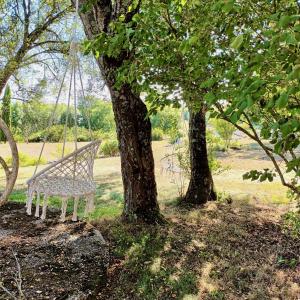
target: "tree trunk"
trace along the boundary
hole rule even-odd
[[[145,105],[138,96],[133,93],[128,85],[122,86],[120,90],[116,91],[110,83],[109,85],[112,98],[113,107],[115,118],[120,151],[122,176],[124,188],[124,205],[123,216],[125,220],[138,219],[145,220],[151,222],[159,216],[159,209],[157,201],[157,193],[154,170],[154,162],[151,144],[151,124],[149,118],[147,118],[147,110]]]
[[[125,221],[140,220],[152,223],[160,220],[159,208],[157,200],[157,192],[154,169],[154,160],[151,145],[151,124],[147,114],[147,110],[146,106],[129,84],[124,83],[118,88],[115,86],[117,73],[124,61],[129,59],[131,53],[123,52],[116,58],[104,56],[98,59],[97,62],[111,94],[113,108],[117,131],[121,160],[122,177],[124,188],[124,204],[123,217]],[[127,12],[127,7],[123,7],[125,4],[116,5],[119,11],[113,11],[109,1],[103,0],[98,0],[93,6],[91,10],[81,16],[87,37],[92,40],[100,32],[108,30],[108,24],[111,18],[118,18],[118,15],[123,11]],[[80,5],[86,2],[81,1]]]
[[[19,162],[17,146],[9,129],[3,120],[0,117],[0,130],[2,130],[9,144],[11,150],[12,156],[12,166],[11,171],[8,167],[5,161],[0,157],[0,165],[2,165],[6,175],[6,186],[4,191],[0,196],[0,206],[4,204],[7,200],[14,186],[18,174]]]
[[[198,204],[203,204],[211,200],[216,200],[217,196],[214,190],[214,185],[212,176],[208,160],[208,155],[206,141],[206,130],[205,109],[203,108],[198,111],[194,111],[193,109],[190,109],[189,129],[189,142],[190,154],[191,176],[187,192],[184,201],[185,203]]]

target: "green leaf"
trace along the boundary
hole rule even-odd
[[[300,24],[295,24],[294,27],[294,31],[299,32],[300,32]]]
[[[215,93],[210,92],[208,93],[204,96],[204,100],[208,102],[210,104],[212,104],[216,98],[214,94]]]
[[[300,79],[300,65],[295,65],[295,66],[292,72],[288,75],[288,79],[294,80],[295,79]]]
[[[289,96],[288,95],[287,93],[282,93],[278,99],[277,100],[275,105],[277,105],[275,106],[279,108],[283,108],[287,105]]]
[[[249,93],[246,97],[247,101],[247,106],[248,108],[252,106],[254,103],[252,98],[250,94]]]
[[[231,12],[233,10],[235,2],[234,0],[230,0],[226,1],[223,2],[225,2],[222,8],[223,11],[227,13]]]
[[[230,117],[231,122],[235,124],[238,120],[238,116],[237,112],[233,112],[233,113]]]
[[[285,39],[285,40],[287,44],[296,45],[298,43],[294,33],[287,33]]]
[[[278,23],[279,27],[284,28],[286,28],[290,22],[291,21],[291,17],[289,16],[281,16],[281,17]]]
[[[238,50],[241,46],[243,42],[244,36],[243,38],[243,34],[241,34],[234,38],[230,45],[230,47],[236,50]]]
[[[201,83],[200,88],[209,88],[213,86],[216,81],[216,79],[214,78],[210,78],[205,81]]]
[[[186,5],[187,1],[188,0],[181,0],[181,5],[184,6]]]
[[[189,44],[193,45],[197,44],[197,43],[199,40],[198,36],[192,36],[189,40]]]

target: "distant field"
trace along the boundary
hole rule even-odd
[[[229,153],[219,153],[218,158],[221,162],[223,166],[228,166],[229,170],[214,176],[215,184],[218,192],[232,195],[234,199],[247,200],[251,199],[264,204],[288,204],[288,200],[286,197],[286,190],[276,178],[273,182],[258,183],[249,181],[243,181],[242,176],[245,172],[254,169],[272,168],[271,162],[267,160],[262,152],[252,147],[249,141],[243,139],[242,143],[246,149],[238,150],[230,150]],[[119,214],[122,204],[122,184],[119,157],[96,159],[94,171],[95,179],[99,185],[99,189],[97,201],[102,208],[100,215],[106,214],[110,215]],[[165,141],[153,142],[153,148],[155,160],[155,166],[158,189],[158,197],[162,209],[166,205],[174,200],[178,195],[178,184],[179,180],[178,175],[174,176],[167,172],[165,164],[160,161],[167,154],[172,153],[173,147]],[[25,189],[26,180],[32,176],[35,167],[21,167],[15,190]],[[19,143],[18,147],[20,152],[37,157],[41,148],[41,144],[36,143],[28,144]],[[59,156],[58,151],[61,145],[54,143],[46,145],[43,157],[48,161],[53,160]],[[7,158],[10,154],[7,145],[0,144],[0,155]],[[20,193],[16,193],[11,197],[16,200],[21,200],[25,197]],[[4,174],[2,169],[0,172],[0,187],[3,187],[4,181]],[[68,150],[72,150],[74,146],[71,142],[67,144]],[[86,143],[79,143],[80,147]],[[185,180],[186,185],[189,180]]]

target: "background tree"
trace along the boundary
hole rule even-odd
[[[80,5],[81,11],[80,15],[88,38],[87,48],[92,49],[95,55],[102,74],[110,91],[116,124],[117,133],[120,150],[122,176],[124,188],[124,207],[123,216],[125,220],[131,220],[135,219],[150,222],[154,222],[160,219],[159,209],[157,201],[157,191],[154,170],[154,162],[151,144],[151,124],[147,114],[147,110],[146,106],[141,99],[138,92],[134,89],[133,84],[128,83],[121,80],[123,66],[134,63],[135,59],[135,49],[128,44],[124,44],[136,25],[134,17],[140,8],[141,1],[120,1],[100,0],[95,2],[85,1],[80,1]],[[115,42],[111,49],[104,49],[102,44],[107,35]],[[121,35],[116,28],[120,21],[126,29]]]
[[[213,122],[212,122],[214,126],[216,131],[220,137],[221,137],[224,142],[226,152],[229,148],[233,137],[233,135],[236,130],[235,126],[234,126],[229,122],[225,121],[221,119],[212,119]]]
[[[47,60],[45,56],[52,53],[61,52],[65,50],[66,43],[64,43],[54,27],[66,14],[70,10],[71,6],[63,1],[54,1],[56,2],[25,0],[21,2],[17,0],[15,1],[0,1],[0,12],[1,16],[0,23],[0,95],[11,76],[16,75],[17,71],[34,63],[39,63],[47,65]],[[13,164],[13,171],[9,177],[15,177],[8,180],[5,190],[0,199],[0,204],[4,203],[9,195],[8,191],[11,191],[17,175],[17,166]],[[12,135],[2,118],[0,118],[0,129],[4,132],[9,143],[16,150],[16,145]],[[9,169],[4,160],[1,159],[2,165],[5,170]],[[17,155],[17,151],[12,151],[12,155]],[[17,162],[17,157],[13,157],[13,162]]]
[[[1,115],[3,120],[7,125],[10,130],[11,126],[11,91],[9,85],[7,85],[5,89],[4,95],[2,99],[2,113]],[[6,143],[6,137],[5,137],[3,132],[0,131],[0,141],[5,141]]]

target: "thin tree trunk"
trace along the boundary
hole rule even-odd
[[[194,111],[194,110],[190,108],[189,131],[190,162],[191,168],[191,176],[187,192],[184,201],[185,203],[198,204],[203,204],[211,200],[216,200],[216,194],[214,190],[214,185],[212,176],[211,171],[209,165],[207,148],[206,139],[206,127],[205,112],[204,107],[198,111]]]
[[[151,223],[161,220],[157,199],[157,192],[154,169],[154,161],[151,144],[151,124],[147,114],[147,109],[145,105],[129,84],[122,84],[118,89],[115,85],[118,70],[122,65],[124,61],[130,59],[130,53],[126,53],[122,52],[118,57],[113,58],[105,56],[97,60],[101,72],[110,90],[112,101],[118,137],[121,160],[122,177],[124,188],[124,204],[123,217],[125,221],[139,220]],[[109,22],[113,16],[118,18],[118,12],[114,12],[109,0],[96,1],[91,10],[81,16],[87,37],[92,40],[98,34],[103,31],[107,32]],[[126,4],[119,4],[120,11],[127,11]],[[86,1],[80,1],[82,5]]]
[[[6,175],[6,186],[4,191],[0,196],[0,206],[4,204],[7,200],[14,186],[18,174],[19,162],[17,146],[9,129],[3,120],[0,117],[0,130],[2,130],[4,134],[5,135],[10,147],[12,155],[12,166],[11,171],[8,167],[5,161],[0,157],[0,165],[2,165]]]

